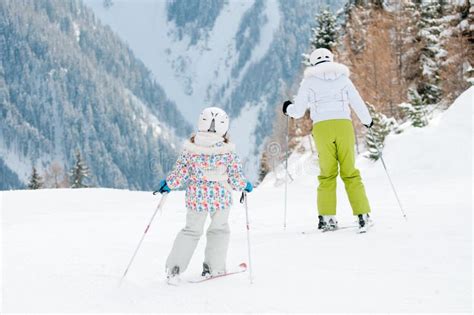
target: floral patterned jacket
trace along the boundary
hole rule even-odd
[[[190,210],[215,212],[213,211],[228,209],[232,206],[232,190],[243,191],[247,184],[247,180],[243,175],[241,162],[235,152],[235,145],[227,143],[220,142],[210,147],[199,146],[188,141],[184,144],[184,149],[177,161],[174,168],[166,179],[168,185],[170,189],[176,189],[182,187],[186,187],[186,207]]]

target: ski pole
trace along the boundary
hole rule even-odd
[[[164,193],[148,224],[132,256],[128,264],[120,281],[119,286],[120,286],[123,280],[127,274],[130,267],[144,239],[146,234],[151,226],[152,222],[158,211],[161,211],[167,197],[168,193]],[[157,192],[152,193],[155,195]]]
[[[387,168],[387,167],[383,158],[381,150],[380,150],[378,145],[375,140],[374,142],[375,146],[384,169],[389,181],[394,194],[396,198],[402,214],[405,220],[407,220],[407,217],[397,192]],[[371,129],[369,127],[369,132],[371,135],[374,140],[375,138]]]
[[[245,206],[246,218],[247,239],[248,247],[249,270],[249,276],[250,282],[252,285],[253,281],[252,271],[251,252],[250,233],[250,228],[248,211],[247,194],[245,191],[242,194],[240,201],[241,203],[243,202]]]
[[[287,206],[288,176],[288,158],[289,144],[288,146],[289,138],[289,120],[290,118],[291,117],[287,116],[286,140],[285,161],[285,191],[284,196],[285,194],[284,201],[284,230],[286,230],[287,220]]]

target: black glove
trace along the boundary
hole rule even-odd
[[[372,120],[369,125],[366,125],[364,124],[365,127],[369,129],[373,126],[373,120]]]
[[[283,104],[283,108],[282,108],[284,115],[288,115],[287,113],[287,109],[289,105],[294,104],[289,100],[285,101]]]

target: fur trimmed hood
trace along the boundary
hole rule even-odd
[[[192,142],[188,140],[188,141],[185,142],[183,147],[185,151],[189,153],[200,154],[210,155],[215,154],[222,154],[235,152],[235,144],[229,143],[221,142],[217,145],[210,147],[199,146]]]
[[[325,62],[320,64],[306,68],[304,74],[304,78],[314,77],[325,80],[335,80],[342,76],[350,77],[350,72],[348,67],[342,64],[334,62]]]

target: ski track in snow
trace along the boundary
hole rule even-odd
[[[184,284],[176,288],[165,284],[164,264],[177,232],[184,226],[184,192],[173,192],[168,199],[162,214],[157,216],[124,283],[118,287],[120,277],[159,199],[147,192],[134,192],[105,189],[20,191],[3,192],[0,196],[2,232],[3,301],[2,312],[336,312],[472,312],[472,176],[468,170],[472,163],[472,87],[442,116],[424,129],[409,129],[388,139],[384,157],[407,213],[408,221],[404,222],[380,162],[372,163],[361,157],[358,161],[372,206],[375,225],[367,234],[356,234],[354,229],[306,235],[300,233],[316,226],[316,175],[304,173],[295,163],[306,163],[311,154],[293,155],[291,159],[294,180],[289,186],[288,229],[283,231],[283,185],[275,187],[271,176],[249,196],[254,284],[250,285],[247,273],[197,284]],[[247,260],[245,213],[236,193],[230,219],[232,232],[228,260],[229,267]],[[354,221],[340,180],[338,186],[338,218],[341,225],[350,225]],[[183,278],[191,278],[200,272],[204,248],[204,236]]]

